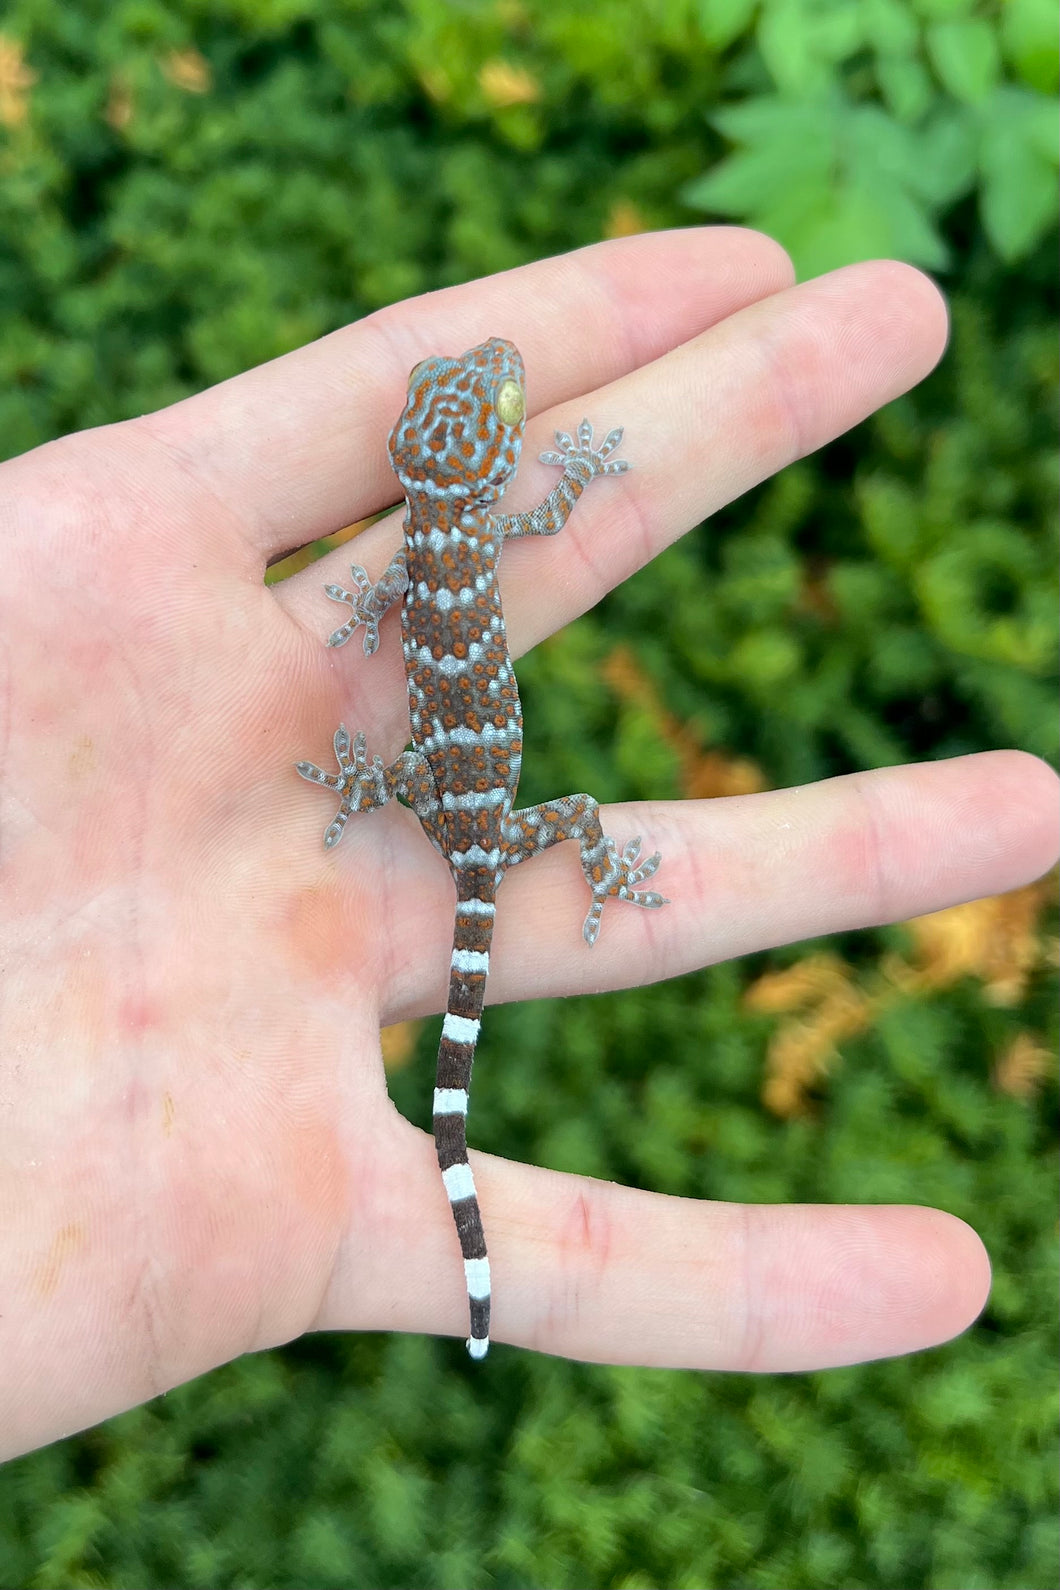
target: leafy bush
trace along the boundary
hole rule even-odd
[[[723,792],[1012,742],[1054,756],[1054,346],[1050,266],[1056,49],[1046,0],[671,0],[640,8],[618,0],[502,0],[496,5],[374,0],[10,0],[0,30],[0,448],[11,454],[62,431],[154,408],[391,300],[619,232],[712,214],[761,224],[790,246],[803,273],[876,252],[896,253],[939,271],[955,298],[954,348],[937,376],[855,433],[730,508],[521,665],[530,741],[527,798],[588,784],[604,798]],[[566,1365],[499,1348],[485,1381],[454,1345],[415,1339],[314,1340],[230,1366],[149,1406],[9,1466],[0,1479],[0,1582],[49,1586],[859,1586],[1034,1590],[1056,1583],[1051,1359],[1055,1174],[1047,1137],[1056,1031],[1047,886],[919,924],[781,952],[648,991],[490,1012],[476,1092],[476,1140],[502,1152],[686,1194],[737,1199],[920,1199],[964,1215],[984,1234],[997,1269],[988,1313],[960,1342],[905,1360],[792,1378],[731,1378]],[[434,1023],[396,1041],[392,1092],[426,1125]]]
[[[1054,109],[1050,96],[1057,90],[1054,18],[1047,0],[1017,0],[992,15],[959,0],[765,0],[754,32],[755,53],[746,57],[757,91],[712,115],[713,124],[739,151],[685,190],[687,201],[754,223],[784,239],[808,274],[856,259],[892,254],[932,269],[951,266],[954,254],[938,230],[938,218],[965,194],[976,193],[983,230],[1003,261],[1024,259],[1054,224],[1057,158]]]

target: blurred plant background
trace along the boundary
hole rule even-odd
[[[63,432],[157,407],[403,296],[637,229],[728,217],[763,227],[789,246],[803,275],[872,254],[895,254],[937,272],[954,303],[954,343],[937,375],[856,432],[726,510],[521,665],[528,726],[527,799],[588,786],[604,799],[724,795],[873,765],[1013,744],[1055,758],[1055,30],[1052,0],[453,0],[7,0],[0,22],[0,448],[9,455]],[[983,1233],[995,1265],[995,1288],[982,1321],[957,1343],[907,1359],[823,1374],[742,1378],[568,1365],[497,1347],[484,1377],[453,1343],[410,1338],[317,1339],[235,1364],[98,1429],[11,1464],[0,1474],[0,1582],[7,1586],[482,1587],[857,1587],[1036,1590],[1056,1584],[1054,1326],[1056,951],[1052,883],[889,929],[802,945],[640,992],[491,1011],[477,1078],[475,1140],[499,1153],[702,1198],[918,1201],[954,1211]],[[436,1023],[387,1033],[392,1092],[412,1119],[427,1123]]]

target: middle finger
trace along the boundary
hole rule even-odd
[[[589,950],[579,933],[589,900],[574,844],[562,844],[513,871],[500,896],[487,998],[492,1003],[576,994],[649,983],[779,944],[898,921],[1025,885],[1052,866],[1057,855],[1056,778],[1049,766],[1024,753],[1006,750],[840,776],[817,784],[724,799],[653,802],[603,809],[603,827],[621,843],[635,833],[663,856],[655,882],[670,901],[661,911],[645,911],[621,901],[608,901],[599,942]],[[385,1021],[442,1009],[449,975],[444,949],[452,935],[452,887],[424,841],[410,840],[395,860]],[[324,887],[340,892],[348,886],[337,876]]]

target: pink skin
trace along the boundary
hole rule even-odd
[[[591,412],[601,432],[623,423],[632,473],[585,501],[559,538],[508,548],[503,579],[513,655],[579,612],[704,515],[922,378],[941,354],[946,317],[932,285],[898,264],[863,265],[793,289],[782,252],[754,233],[701,229],[614,242],[392,309],[162,413],[50,445],[0,468],[0,966],[0,1442],[10,1455],[102,1418],[236,1355],[321,1327],[465,1332],[466,1296],[431,1141],[392,1110],[380,1065],[379,1024],[441,1008],[453,921],[450,879],[410,813],[394,806],[350,826],[339,853],[322,851],[320,805],[290,769],[299,756],[326,753],[332,726],[345,716],[386,756],[404,740],[406,702],[395,619],[385,621],[379,657],[327,650],[322,580],[344,578],[346,552],[269,592],[261,582],[267,558],[396,500],[383,442],[418,358],[503,333],[525,354],[533,409],[512,512],[541,498],[549,472],[532,461],[554,431]],[[957,1219],[924,1208],[730,1208],[631,1191],[474,1155],[496,1278],[495,1338],[605,1361],[774,1369],[843,1363],[937,1343],[967,1325],[986,1297],[989,1265],[977,1237]],[[649,834],[666,858],[667,911],[615,913],[592,953],[580,941],[584,885],[573,844],[515,870],[499,913],[490,990],[493,1000],[633,983],[783,940],[911,915],[1027,882],[1056,858],[1055,779],[1041,763],[1012,751],[865,775],[756,797],[605,812],[608,831]],[[393,518],[364,535],[359,553],[375,578],[398,542]],[[673,1306],[663,1327],[651,1304],[661,1295]]]

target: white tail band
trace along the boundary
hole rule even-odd
[[[450,1202],[457,1202],[475,1195],[475,1185],[473,1176],[469,1163],[461,1162],[448,1167],[443,1173],[442,1177]]]

